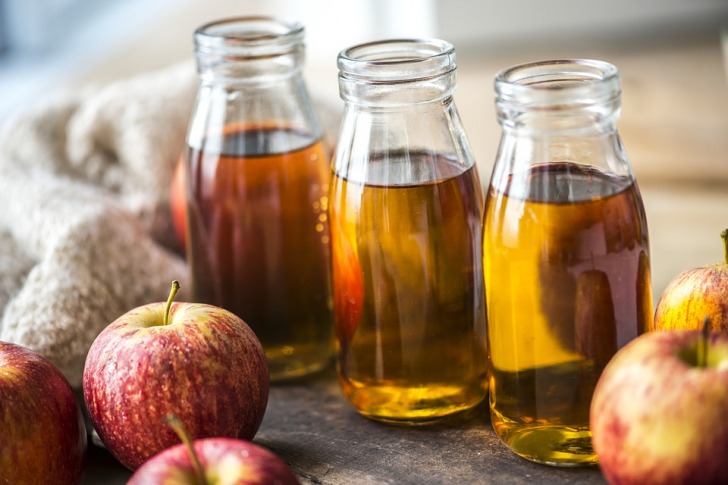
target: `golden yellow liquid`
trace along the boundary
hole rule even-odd
[[[414,424],[431,422],[473,407],[485,398],[486,358],[480,238],[483,206],[483,197],[474,166],[464,172],[453,167],[453,174],[433,182],[391,186],[356,183],[334,176],[330,204],[338,375],[343,393],[362,415],[378,420],[403,424]]]
[[[597,170],[564,163],[536,166],[516,183],[513,176],[505,193],[489,189],[484,228],[484,267],[488,321],[488,340],[491,363],[490,388],[491,421],[497,434],[516,453],[533,461],[562,466],[594,464],[597,458],[592,448],[589,426],[589,408],[594,387],[605,365],[617,350],[646,330],[651,323],[652,309],[646,222],[636,186],[628,179],[609,176]]]

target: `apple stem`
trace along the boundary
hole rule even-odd
[[[166,419],[167,423],[174,431],[187,448],[190,455],[194,471],[195,472],[197,485],[209,485],[205,477],[204,472],[192,442],[181,421],[174,415],[169,415]]]
[[[721,237],[723,241],[724,247],[724,263],[728,265],[728,229],[724,229],[721,233]]]
[[[697,363],[698,367],[703,368],[707,367],[708,357],[708,350],[709,346],[708,344],[710,333],[710,324],[711,320],[709,316],[704,319],[701,335],[700,342],[698,349],[698,354]]]
[[[176,294],[180,288],[180,286],[177,280],[173,280],[171,289],[166,305],[163,320],[163,325],[165,326],[168,324],[170,309]]]

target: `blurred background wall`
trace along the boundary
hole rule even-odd
[[[307,26],[308,70],[328,74],[335,89],[335,56],[342,48],[358,42],[393,36],[437,36],[453,42],[462,54],[497,54],[503,51],[531,50],[535,55],[547,47],[559,47],[558,54],[576,53],[586,45],[624,44],[717,34],[721,24],[728,23],[728,0],[612,0],[608,2],[575,0],[522,0],[500,1],[461,0],[45,0],[0,0],[0,116],[49,90],[73,84],[80,80],[101,82],[192,58],[191,32],[201,24],[221,17],[256,14],[271,14],[300,20]]]

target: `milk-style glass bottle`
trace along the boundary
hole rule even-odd
[[[320,370],[331,361],[333,350],[333,326],[331,306],[329,232],[326,208],[330,165],[320,124],[312,106],[301,72],[304,58],[304,27],[265,16],[227,19],[201,26],[194,34],[198,70],[201,82],[187,137],[188,257],[192,273],[194,300],[227,308],[248,323],[261,341],[266,352],[272,381],[294,378]]]
[[[596,463],[589,425],[589,411],[593,389],[605,365],[618,349],[652,326],[652,305],[647,224],[641,196],[616,127],[620,109],[620,77],[615,65],[593,60],[553,60],[516,66],[499,72],[495,80],[497,114],[503,133],[486,200],[483,243],[490,365],[490,404],[492,424],[499,438],[520,456],[542,463],[566,466]]]
[[[338,377],[345,396],[363,416],[383,421],[407,424],[432,422],[475,406],[485,398],[486,363],[481,234],[483,193],[474,161],[453,100],[455,85],[455,52],[452,45],[440,40],[388,40],[350,47],[338,55],[340,94],[346,104],[334,159],[329,208],[332,242],[334,303]]]

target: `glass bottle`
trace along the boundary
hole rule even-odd
[[[301,72],[304,56],[304,27],[267,17],[231,18],[201,26],[194,34],[197,64],[201,82],[187,137],[188,251],[195,300],[224,307],[241,317],[253,329],[265,348],[272,381],[295,378],[320,370],[331,361],[333,350],[333,325],[331,304],[329,232],[326,209],[330,163],[322,134],[322,128],[313,109]]]
[[[566,466],[596,463],[589,426],[589,408],[594,387],[604,367],[617,350],[652,326],[652,304],[647,224],[641,196],[615,125],[620,113],[620,80],[618,71],[612,64],[590,60],[555,60],[515,66],[499,73],[495,78],[496,104],[502,137],[487,196],[483,238],[490,369],[490,398],[491,420],[498,437],[519,455],[536,462]]]
[[[341,52],[338,57],[340,95],[346,103],[334,160],[329,210],[332,242],[335,327],[337,342],[337,370],[343,393],[362,415],[378,420],[406,424],[427,423],[470,408],[485,399],[486,372],[485,329],[481,234],[483,194],[476,167],[452,97],[455,86],[455,52],[451,44],[438,40],[390,40],[354,46]]]

